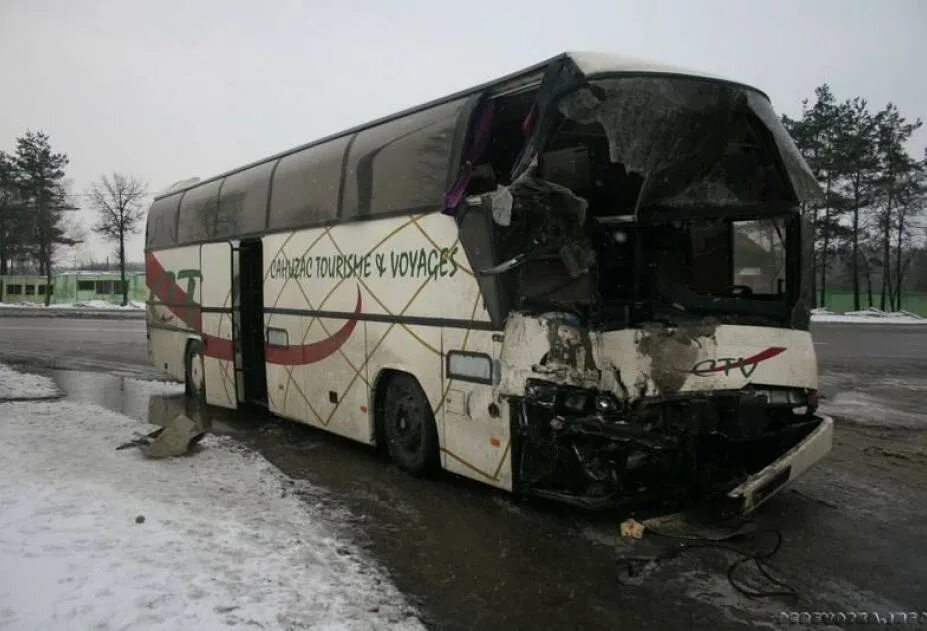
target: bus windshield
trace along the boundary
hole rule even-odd
[[[815,180],[762,93],[731,83],[685,77],[644,76],[598,79],[565,89],[552,102],[532,142],[539,148],[524,172],[516,173],[504,193],[493,195],[494,213],[499,263],[484,272],[509,274],[503,285],[513,291],[512,306],[526,310],[565,309],[612,319],[624,313],[622,325],[654,319],[676,321],[709,315],[725,320],[777,325],[787,323],[801,295],[800,260],[802,235],[798,206],[819,194]]]

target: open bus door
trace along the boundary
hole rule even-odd
[[[201,329],[203,344],[203,365],[206,403],[213,405],[235,409],[238,403],[237,384],[235,364],[236,346],[233,333],[235,329],[233,306],[233,257],[236,253],[229,242],[202,244],[200,254],[201,292]]]
[[[234,296],[234,311],[236,320],[236,365],[239,401],[247,401],[267,405],[267,383],[264,351],[265,347],[263,304],[263,270],[262,243],[260,239],[242,240],[235,252],[233,267],[234,275],[237,290]]]

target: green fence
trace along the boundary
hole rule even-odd
[[[86,302],[92,300],[100,300],[112,303],[121,303],[122,293],[120,277],[119,273],[94,273],[79,272],[75,273],[63,273],[55,277],[55,290],[53,296],[56,303],[71,303]],[[146,302],[147,292],[144,273],[127,273],[128,297],[129,301]]]
[[[854,310],[853,301],[853,293],[849,291],[835,291],[826,293],[826,308],[835,313],[842,313]],[[912,292],[903,294],[901,309],[912,312],[927,318],[927,293],[920,293]],[[861,310],[869,307],[868,297],[864,290],[860,297]],[[877,292],[873,297],[873,306],[879,307],[880,296]],[[890,310],[887,305],[886,310]]]
[[[52,276],[51,302],[57,304],[84,303],[90,301],[102,301],[120,305],[122,298],[122,288],[119,272],[65,272]],[[44,303],[47,289],[45,277],[33,275],[27,276],[0,276],[0,303]],[[144,304],[148,295],[144,273],[127,273],[128,300]]]
[[[29,275],[6,275],[0,277],[0,303],[44,303],[46,291],[46,280],[45,276]]]

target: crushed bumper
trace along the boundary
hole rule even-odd
[[[748,478],[735,488],[727,493],[725,504],[726,512],[747,514],[752,511],[770,497],[802,475],[829,452],[832,446],[833,428],[833,421],[830,417],[820,416],[821,423],[800,442],[770,464]]]

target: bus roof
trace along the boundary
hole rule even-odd
[[[339,137],[359,132],[367,128],[457,99],[474,94],[499,88],[510,82],[514,83],[536,75],[539,81],[544,70],[551,64],[568,58],[586,78],[604,75],[620,74],[643,75],[647,74],[687,76],[744,85],[739,82],[681,67],[607,53],[580,51],[568,51],[523,69],[498,78],[422,104],[405,109],[303,144],[235,168],[203,180],[192,178],[178,181],[166,190],[154,195],[155,200],[183,192],[267,162],[273,161],[315,145],[330,141]]]

